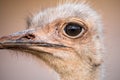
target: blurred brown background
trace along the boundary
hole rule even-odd
[[[120,52],[119,54],[120,48],[120,25],[120,0],[88,0],[89,3],[96,9],[98,13],[102,15],[104,24],[105,34],[105,47],[106,45],[105,62],[105,80],[120,80],[120,58]],[[55,72],[53,71],[41,61],[37,59],[37,58],[27,54],[13,54],[18,52],[2,50],[0,52],[0,80],[56,80],[57,78],[57,76]],[[20,31],[25,29],[27,25],[26,24],[26,17],[31,13],[35,14],[36,13],[39,11],[41,6],[46,7],[51,6],[55,6],[57,0],[14,0],[0,0],[0,36],[6,35],[15,32]]]

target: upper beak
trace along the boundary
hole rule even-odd
[[[21,32],[19,32],[6,36],[1,37],[0,40],[0,49],[5,49],[20,48],[28,48],[32,46],[43,47],[48,47],[55,48],[66,47],[63,45],[56,44],[45,42],[43,41],[45,40],[39,40],[41,38],[40,35],[36,35],[35,33],[36,33],[35,29],[28,29],[30,30],[25,30]],[[48,41],[50,40],[48,39],[47,39]],[[39,36],[39,39],[38,38]]]
[[[0,38],[0,49],[6,49],[12,47],[23,45],[26,45],[22,43],[29,41],[28,40],[30,40],[31,37],[31,39],[35,37],[36,36],[31,35],[30,37],[30,33],[34,31],[32,30],[24,30],[26,31],[19,32],[9,35],[1,37]],[[26,41],[25,39],[26,37]],[[28,39],[28,38],[29,38],[30,39]]]

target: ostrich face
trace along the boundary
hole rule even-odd
[[[101,57],[103,48],[102,43],[102,32],[101,28],[102,26],[100,22],[99,16],[97,15],[95,11],[94,11],[86,5],[84,4],[65,4],[54,8],[50,8],[41,12],[30,20],[30,26],[33,28],[24,31],[15,33],[8,36],[1,37],[0,40],[0,48],[3,49],[9,49],[22,51],[26,52],[31,53],[38,56],[49,65],[53,68],[59,73],[64,73],[71,71],[71,72],[75,71],[76,68],[80,70],[82,74],[82,76],[85,70],[91,71],[95,68],[92,67],[99,67],[97,66],[101,64]],[[65,70],[64,71],[64,72],[61,71]]]

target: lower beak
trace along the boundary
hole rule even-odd
[[[40,41],[42,40],[38,40],[35,38],[39,36],[37,35],[35,35],[35,30],[34,29],[30,29],[28,30],[24,30],[26,31],[19,32],[6,36],[1,37],[0,40],[0,49],[11,49],[15,48],[13,49],[18,48],[25,48],[25,49],[33,46],[42,47],[46,47],[55,48],[66,47],[64,45],[54,44],[49,43],[45,42],[42,42],[45,40]]]

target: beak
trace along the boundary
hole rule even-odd
[[[27,39],[27,34],[30,34],[30,32],[33,32],[33,30],[24,30],[26,31],[19,32],[6,36],[0,37],[0,49],[6,49],[12,47],[23,45],[23,44],[25,41],[28,42],[26,41]],[[31,38],[33,38],[36,37],[31,35]],[[26,40],[24,39],[26,38]],[[29,35],[29,37],[30,37],[30,36]],[[25,45],[25,44],[24,43],[24,45]]]
[[[62,48],[66,46],[52,43],[45,42],[46,40],[41,39],[43,38],[43,35],[41,38],[40,34],[41,36],[40,32],[39,35],[35,33],[38,32],[34,29],[29,29],[27,30],[23,30],[25,31],[15,33],[10,35],[1,37],[0,40],[0,49],[16,49],[21,48],[22,49],[26,49],[30,48],[34,46],[35,47],[40,47],[44,48],[42,47],[47,48]],[[48,37],[47,36],[47,35],[46,33],[44,37]],[[47,41],[51,40],[48,38],[47,38]]]

